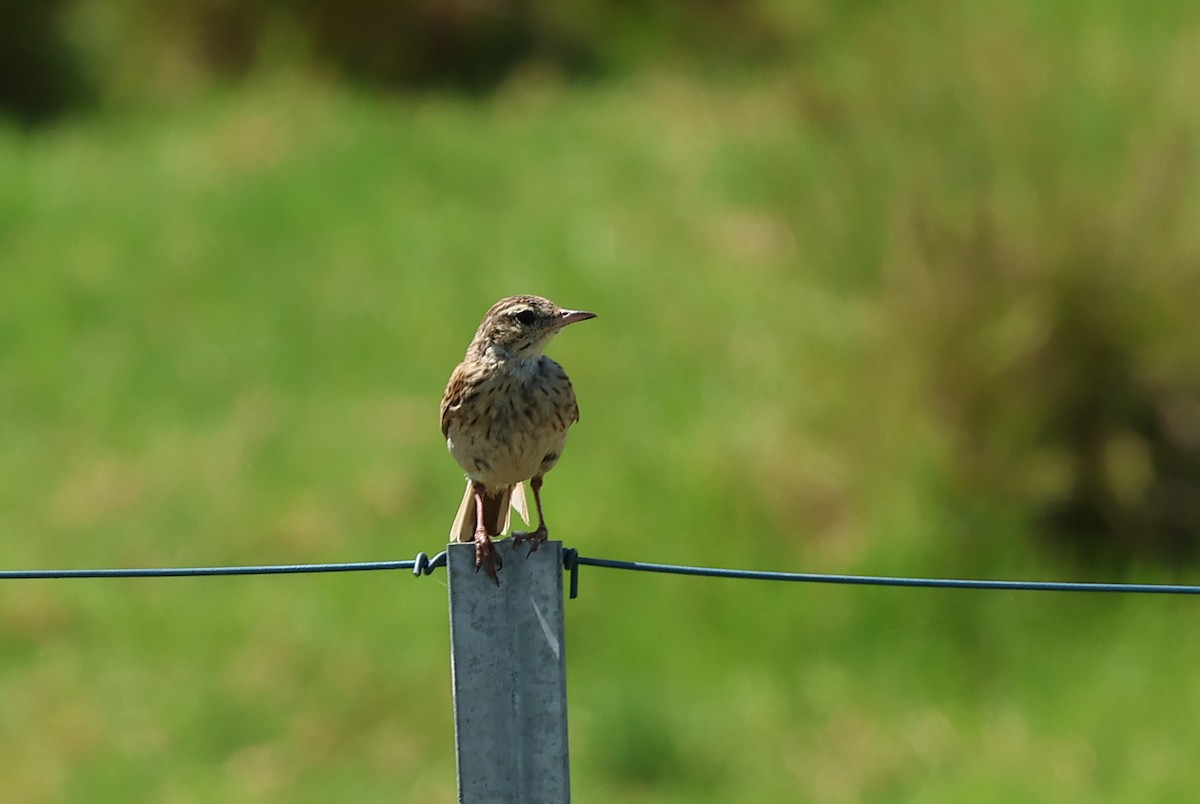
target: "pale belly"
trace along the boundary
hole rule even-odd
[[[561,367],[545,358],[518,369],[498,372],[484,381],[477,390],[452,412],[446,432],[449,451],[473,481],[480,482],[492,490],[513,485],[549,471],[557,461],[563,449],[568,428],[578,417],[572,387]]]
[[[549,471],[557,461],[565,445],[566,431],[546,428],[533,432],[513,428],[506,431],[507,438],[498,438],[494,428],[490,438],[486,433],[463,428],[457,432],[451,430],[447,443],[451,454],[472,480],[483,483],[490,490],[513,485]]]

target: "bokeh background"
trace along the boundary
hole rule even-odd
[[[0,566],[9,568],[188,565],[399,559],[441,549],[463,487],[436,425],[441,389],[485,309],[500,296],[531,291],[600,315],[551,344],[575,382],[583,417],[545,491],[552,533],[589,556],[765,569],[1079,580],[1200,581],[1200,6],[1181,0],[945,3],[784,1],[316,0],[10,0],[0,6]],[[567,619],[573,786],[578,802],[1186,801],[1200,784],[1200,608],[1189,598],[843,588],[647,576],[585,568]],[[372,573],[337,576],[0,583],[0,789],[6,801],[291,802],[455,801],[444,576]]]

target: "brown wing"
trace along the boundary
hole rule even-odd
[[[580,418],[579,408],[575,394],[574,395],[573,387],[570,383],[569,379],[567,379],[567,385],[571,403],[573,410],[571,417],[571,423],[573,424],[578,422]]]
[[[461,406],[469,394],[470,386],[468,379],[468,371],[465,363],[460,363],[453,372],[445,389],[440,408],[440,423],[443,436],[447,438],[451,419]]]
[[[579,410],[577,400],[571,383],[565,371],[560,364],[548,358],[544,358],[542,369],[551,379],[552,394],[557,400],[561,416],[565,416],[567,427],[579,421]]]

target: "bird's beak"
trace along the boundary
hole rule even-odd
[[[597,317],[595,313],[585,311],[569,310],[562,310],[559,315],[559,320],[560,326],[565,326],[569,324],[594,318]]]

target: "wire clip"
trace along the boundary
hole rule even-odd
[[[446,550],[435,555],[431,560],[425,552],[418,552],[413,564],[413,572],[414,576],[419,577],[423,575],[430,575],[436,569],[446,566],[448,556]]]

